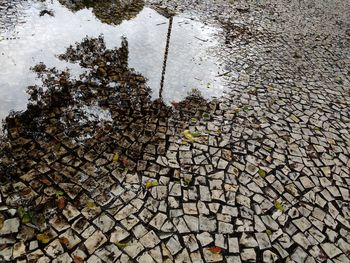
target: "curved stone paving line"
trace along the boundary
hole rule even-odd
[[[265,31],[254,32],[253,28],[232,24],[226,33],[228,49],[224,49],[233,89],[225,98],[208,102],[194,96],[174,105],[174,110],[157,101],[152,101],[143,77],[127,69],[127,42],[112,53],[104,48],[101,40],[85,40],[78,53],[73,47],[62,59],[84,62],[80,64],[93,70],[80,81],[69,80],[65,74],[50,70],[41,65],[34,68],[45,80],[50,92],[42,93],[36,88],[31,88],[33,105],[30,112],[7,119],[8,139],[3,139],[1,163],[1,255],[5,262],[271,262],[350,262],[350,213],[349,202],[350,168],[349,57],[349,38],[345,35],[337,35],[327,38],[310,34],[290,35],[272,34]],[[84,53],[92,44],[96,53]],[[35,106],[36,100],[44,103]],[[64,100],[54,99],[62,95]],[[58,84],[63,88],[57,91]]]

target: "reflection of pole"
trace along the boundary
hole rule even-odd
[[[164,81],[166,69],[168,54],[170,42],[172,26],[173,22],[173,17],[172,15],[169,19],[169,24],[167,36],[165,51],[163,63],[163,66],[161,79],[159,95],[159,98],[162,99],[163,88],[164,86]]]

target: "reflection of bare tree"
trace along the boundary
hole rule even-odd
[[[144,5],[144,0],[59,0],[60,3],[65,6],[69,9],[75,12],[85,8],[92,8],[92,10],[95,15],[100,21],[104,23],[116,25],[120,24],[124,20],[128,20],[134,17],[143,9]]]
[[[0,37],[3,32],[12,30],[17,24],[24,23],[25,21],[25,12],[29,7],[29,5],[27,1],[19,0],[8,1],[4,0],[0,0]],[[0,39],[1,41],[1,36]]]

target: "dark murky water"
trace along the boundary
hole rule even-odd
[[[14,3],[11,13],[6,8],[0,9],[0,119],[4,118],[11,110],[25,110],[27,101],[26,87],[40,82],[30,68],[42,61],[49,67],[55,67],[62,70],[66,68],[70,69],[73,78],[83,73],[79,65],[59,60],[56,55],[63,53],[67,47],[82,40],[85,36],[96,37],[103,33],[107,48],[119,47],[122,35],[127,38],[129,45],[129,67],[134,69],[148,79],[147,85],[152,89],[152,98],[159,98],[159,93],[170,19],[150,8],[137,6],[140,10],[134,10],[123,9],[125,16],[116,20],[108,20],[108,16],[95,7],[89,9],[78,7],[69,9],[56,0],[48,2],[38,2]],[[199,91],[206,98],[221,95],[225,89],[222,78],[217,76],[224,72],[219,61],[215,55],[215,48],[220,44],[217,35],[221,30],[181,16],[175,16],[172,22],[166,71],[164,77],[164,86],[161,96],[168,105],[172,100],[179,101],[194,89]],[[47,14],[40,16],[42,10],[52,10],[54,16]]]

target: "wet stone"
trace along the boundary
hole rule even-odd
[[[159,244],[160,240],[157,235],[156,235],[154,231],[150,231],[140,239],[140,241],[146,249],[147,248],[152,248]]]
[[[299,233],[297,233],[297,234],[293,236],[293,240],[300,245],[306,248],[311,245],[309,241],[304,235],[305,234]]]
[[[333,258],[338,255],[342,253],[342,251],[333,244],[331,243],[324,243],[322,244],[321,245],[321,246],[323,250],[329,258]]]
[[[196,236],[201,245],[204,247],[209,244],[214,240],[210,233],[206,232],[202,232],[204,233],[198,234]]]
[[[283,1],[267,6],[251,1],[249,5],[200,2],[190,5],[184,1],[163,1],[161,9],[155,0],[144,3],[83,3],[67,0],[53,2],[43,1],[46,12],[34,2],[23,3],[16,1],[0,5],[0,40],[3,50],[0,83],[4,107],[17,100],[17,96],[6,96],[8,92],[27,88],[19,79],[30,76],[23,69],[31,66],[41,81],[35,86],[28,88],[30,104],[27,111],[12,114],[4,121],[5,133],[0,140],[0,204],[0,261],[37,262],[177,262],[348,262],[349,236],[349,132],[347,57],[348,52],[346,23],[349,13],[345,2],[287,3]],[[28,36],[34,41],[53,70],[43,64],[26,66],[23,56],[32,50]],[[170,44],[163,90],[159,92],[158,66],[163,66],[165,41]],[[56,47],[73,45],[62,55],[45,52],[55,52],[49,37],[51,31],[55,33]],[[108,49],[119,34],[123,30],[129,39],[122,39],[118,48]],[[210,94],[221,92],[221,80],[230,87],[223,96],[211,100]],[[193,56],[194,68],[188,71],[186,59],[192,59],[191,50],[199,54],[199,63]],[[211,71],[208,55],[217,57],[221,66]],[[105,36],[79,39],[97,28]],[[55,26],[63,17],[71,22],[62,31]],[[184,85],[192,78],[204,80],[202,84]],[[217,83],[206,83],[204,76],[209,78],[213,72]],[[199,65],[205,66],[204,74],[195,75]],[[186,86],[196,88],[184,99]],[[202,53],[199,46],[211,45],[210,51]],[[153,37],[150,46],[142,32]],[[181,10],[185,10],[194,20],[185,18]],[[34,51],[29,57],[34,61],[39,61]],[[74,67],[70,71],[60,70],[61,66]],[[172,66],[180,61],[180,71]],[[216,26],[206,34],[213,21]],[[153,65],[158,68],[156,75],[152,70]],[[44,240],[37,242],[39,232]],[[195,31],[188,35],[188,27]],[[179,13],[171,16],[174,8]],[[316,17],[313,6],[318,7]]]
[[[243,261],[255,261],[256,259],[256,254],[254,250],[255,249],[243,249],[241,253],[241,257]]]
[[[206,249],[203,249],[204,258],[205,262],[221,262],[223,260],[223,256],[219,253],[212,253],[208,248],[204,248]]]
[[[0,236],[6,235],[9,234],[17,233],[19,230],[20,222],[18,218],[11,218],[13,219],[8,219],[3,222],[3,225],[1,229],[0,230]]]
[[[14,244],[13,253],[13,258],[17,258],[22,256],[26,254],[26,247],[24,243],[25,242],[21,242]]]
[[[104,233],[105,233],[112,229],[115,223],[114,224],[114,220],[112,220],[112,218],[105,214],[104,214],[97,218],[93,221],[96,226]]]
[[[53,241],[50,244],[44,248],[45,251],[50,257],[55,258],[59,255],[63,253],[64,251],[64,249],[61,244],[59,240],[57,239]]]
[[[167,243],[166,245],[172,255],[174,255],[178,253],[182,248],[180,243],[176,239],[172,237]]]
[[[87,249],[89,254],[91,254],[102,245],[107,241],[107,239],[106,237],[101,231],[97,230],[84,242],[84,244]]]
[[[134,243],[129,243],[128,246],[125,247],[124,251],[132,258],[136,258],[144,249],[143,245],[141,243],[137,242],[132,242]]]
[[[130,233],[124,229],[119,227],[116,227],[114,231],[113,231],[111,235],[110,242],[114,243],[119,242],[120,242],[126,238],[130,235]]]
[[[264,233],[256,233],[255,235],[260,249],[263,249],[271,247],[270,241],[268,235]]]

